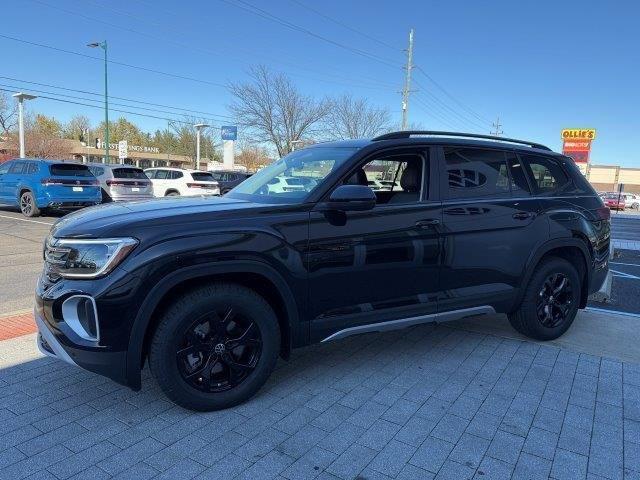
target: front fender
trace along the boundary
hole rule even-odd
[[[141,377],[140,373],[143,362],[142,356],[146,334],[152,319],[153,313],[165,295],[173,288],[185,281],[219,274],[240,273],[251,273],[263,276],[273,283],[280,293],[284,301],[288,326],[292,343],[302,343],[308,340],[308,330],[300,321],[299,307],[289,286],[282,276],[272,267],[264,262],[249,260],[239,260],[235,261],[221,261],[188,266],[175,271],[166,276],[150,290],[136,316],[131,330],[126,357],[126,370],[127,384],[134,389],[141,389]]]

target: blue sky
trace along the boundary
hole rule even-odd
[[[404,54],[409,28],[415,28],[415,64],[422,69],[413,71],[416,81],[410,105],[410,121],[430,129],[488,132],[499,114],[505,135],[543,142],[555,150],[561,150],[560,129],[592,127],[598,130],[592,153],[592,163],[640,167],[638,110],[640,106],[640,34],[636,23],[640,15],[640,2],[624,1],[443,1],[285,0],[222,0],[179,2],[164,0],[12,0],[3,4],[4,23],[0,34],[97,57],[102,52],[85,47],[87,42],[108,39],[111,60],[204,80],[209,83],[195,82],[110,64],[109,78],[111,95],[225,115],[229,98],[225,88],[213,85],[245,79],[249,66],[263,63],[275,71],[287,73],[303,92],[317,96],[349,93],[369,99],[372,104],[389,107],[399,123]],[[1,76],[101,93],[104,75],[101,62],[0,38]],[[31,103],[30,109],[66,120],[75,113],[87,114],[96,124],[104,115],[99,109],[39,99]],[[337,43],[377,57],[363,56],[238,7],[243,1],[254,5],[287,22]],[[166,121],[124,114],[147,130],[166,127]],[[346,28],[307,9],[307,5],[352,28]],[[92,98],[88,95],[34,86],[31,88]],[[27,84],[2,78],[0,84],[27,88]],[[449,96],[423,74],[423,70],[448,92]],[[151,115],[168,116],[162,113],[146,111]]]

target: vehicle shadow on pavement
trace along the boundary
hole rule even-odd
[[[522,447],[532,434],[558,437],[568,423],[585,417],[584,435],[595,437],[599,403],[608,409],[606,442],[623,443],[623,422],[640,422],[640,367],[554,347],[429,324],[394,332],[368,334],[296,350],[289,362],[279,362],[271,378],[255,397],[241,405],[222,411],[197,414],[168,402],[145,368],[142,391],[134,392],[107,379],[40,355],[35,348],[33,334],[0,343],[0,478],[22,478],[42,470],[59,477],[101,478],[123,474],[143,479],[163,473],[168,478],[230,478],[243,473],[248,479],[278,475],[291,479],[314,477],[325,471],[341,478],[403,475],[407,478],[430,478],[442,471],[452,478],[471,478],[475,473],[491,476],[495,469],[525,476],[532,458]],[[586,477],[587,459],[604,472],[623,472],[622,454],[587,442],[582,466]],[[552,467],[553,451],[533,462],[548,473]],[[575,417],[582,408],[587,414]],[[633,457],[628,468],[635,468]]]

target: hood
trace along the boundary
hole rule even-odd
[[[57,237],[76,238],[96,238],[114,236],[134,236],[141,229],[165,226],[174,226],[182,224],[187,228],[195,222],[207,222],[231,217],[235,218],[266,210],[272,210],[288,206],[258,203],[227,197],[197,196],[195,197],[172,197],[117,203],[109,203],[83,209],[63,217],[52,228],[52,235]]]

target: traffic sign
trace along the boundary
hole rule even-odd
[[[122,140],[118,142],[118,156],[120,160],[125,160],[128,156],[128,143],[126,140]]]

